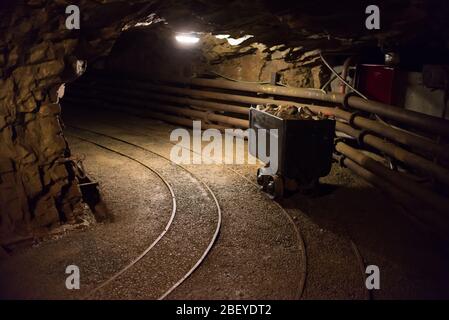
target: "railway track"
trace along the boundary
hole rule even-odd
[[[167,238],[167,234],[173,229],[175,218],[179,218],[180,214],[178,211],[180,201],[177,198],[175,191],[176,187],[172,186],[173,182],[170,183],[163,173],[150,166],[143,160],[139,160],[135,155],[131,155],[129,151],[119,151],[118,146],[111,146],[106,143],[98,143],[98,137],[86,137],[87,130],[73,129],[66,133],[76,138],[120,155],[138,163],[145,167],[157,175],[164,183],[171,194],[172,202],[172,209],[170,217],[164,229],[154,241],[137,257],[128,264],[87,294],[84,298],[89,298],[101,293],[101,291],[114,285],[114,282],[119,282],[119,279],[128,273],[140,263],[147,259],[150,253]],[[209,195],[212,200],[215,207],[217,217],[216,225],[214,229],[213,234],[205,249],[202,251],[201,256],[192,263],[189,269],[156,298],[164,299],[187,279],[203,262],[217,239],[221,225],[221,208],[215,195],[208,185],[187,169],[181,166],[177,166],[176,168],[183,170],[191,177],[187,182],[191,184],[192,180],[196,180]],[[151,151],[123,141],[121,143],[154,155],[167,162],[171,161],[161,155]],[[196,200],[199,200],[199,196],[205,192],[198,192]],[[176,244],[177,247],[184,248],[181,244]],[[196,237],[195,233],[189,238]],[[109,137],[115,141],[119,141],[111,137]],[[198,231],[197,229],[193,228],[193,231]],[[178,232],[183,228],[178,228]],[[204,212],[204,209],[199,211]]]
[[[285,215],[295,231],[297,238],[298,243],[300,247],[300,258],[303,263],[304,268],[301,272],[301,281],[299,282],[298,289],[294,297],[295,299],[300,299],[303,293],[305,287],[306,277],[307,272],[306,269],[306,263],[307,259],[306,254],[305,245],[301,235],[298,229],[290,215],[286,211],[278,202],[273,202],[279,209]],[[160,154],[136,144],[130,142],[122,139],[119,139],[110,135],[102,133],[96,131],[88,130],[92,133],[103,135],[115,139],[124,143],[130,144],[137,147],[152,153],[160,156],[168,160],[165,156],[160,155]],[[243,179],[248,183],[258,190],[260,189],[258,185],[242,174],[232,168],[225,166],[226,169],[230,171],[235,175]],[[157,138],[159,144],[161,142],[171,144],[173,145],[173,143],[165,141],[162,137]],[[81,128],[70,125],[69,127],[88,131],[85,129]],[[187,148],[191,152],[195,152],[188,148]],[[129,130],[136,132],[136,130]],[[189,171],[182,166],[185,170]],[[152,138],[156,138],[153,135]]]
[[[301,298],[303,294],[306,283],[307,273],[307,258],[305,246],[304,241],[295,223],[288,212],[278,202],[274,202],[276,205],[283,213],[288,219],[296,231],[298,243],[301,249],[300,252],[301,260],[305,262],[303,264],[303,268],[301,271],[301,278],[295,298]],[[350,244],[359,265],[360,270],[364,280],[364,268],[365,268],[363,259],[357,247],[354,242],[350,239]],[[155,130],[155,135],[151,135],[151,136],[146,133],[138,131],[134,128],[130,129],[128,126],[126,130],[158,140],[158,143],[162,142],[166,144],[170,144],[174,145],[174,143],[167,141],[167,137],[158,137]],[[229,166],[225,166],[225,168],[237,176],[244,180],[255,188],[259,189],[259,185],[246,176]],[[371,297],[369,291],[365,290],[365,299],[370,299]],[[113,126],[119,126],[123,128],[123,124],[116,124]],[[195,152],[188,148],[187,148],[191,152]],[[108,125],[112,125],[109,122]]]

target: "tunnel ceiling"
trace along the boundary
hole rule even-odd
[[[356,0],[336,1],[323,0],[290,2],[286,1],[260,0],[249,1],[209,0],[140,0],[135,1],[115,0],[78,0],[81,11],[82,26],[80,33],[90,38],[102,36],[100,29],[114,27],[118,24],[152,20],[154,14],[165,19],[174,31],[197,31],[230,34],[235,37],[245,34],[256,35],[249,42],[261,42],[268,45],[285,44],[296,46],[304,46],[310,49],[344,50],[365,45],[397,46],[418,43],[432,47],[437,42],[444,45],[447,40],[448,23],[446,18],[449,12],[445,1],[404,0],[374,1],[380,8],[381,16],[381,30],[367,31],[365,25],[365,8],[370,2]],[[44,7],[48,16],[54,16],[52,23],[43,27],[49,30],[56,25],[58,19],[64,19],[64,8],[73,1],[58,1],[31,0],[27,1],[7,1],[3,5],[6,9],[20,6],[24,2],[31,20],[37,20],[42,16],[38,14]]]
[[[251,40],[273,45],[282,43],[294,46],[304,46],[310,49],[346,50],[358,46],[368,45],[397,46],[417,42],[421,44],[433,42],[444,34],[443,30],[447,30],[447,15],[448,11],[443,1],[410,1],[406,0],[378,1],[369,2],[356,0],[336,1],[323,0],[311,1],[297,1],[293,2],[265,0],[255,1],[165,1],[160,5],[155,5],[155,12],[166,19],[175,30],[189,29],[197,31],[207,31],[219,33],[229,33],[235,36],[246,34],[252,34],[256,37]],[[367,5],[374,3],[379,6],[381,14],[381,29],[377,31],[369,31],[365,28],[366,10]],[[439,30],[436,35],[435,30]]]

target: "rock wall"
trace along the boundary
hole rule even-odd
[[[122,26],[136,17],[134,13],[139,12],[139,8],[126,3],[105,5],[101,20],[94,14],[84,17],[82,30],[67,30],[65,25],[67,1],[50,1],[31,0],[2,3],[0,14],[0,204],[0,244],[14,237],[28,235],[60,223],[75,221],[76,215],[74,210],[81,200],[80,192],[74,181],[73,165],[67,160],[71,155],[62,131],[63,125],[60,115],[59,97],[63,94],[64,84],[76,78],[84,70],[86,61],[93,61],[96,57],[107,54],[121,31]],[[80,1],[80,5],[93,10],[98,3],[87,1]]]
[[[136,28],[122,34],[111,53],[99,67],[104,68],[110,71],[145,78],[164,78],[177,76],[212,75],[217,74],[237,80],[260,82],[270,82],[273,73],[278,73],[280,83],[291,86],[318,88],[329,78],[329,73],[322,64],[319,57],[318,51],[308,51],[302,47],[289,47],[283,44],[269,47],[250,38],[239,45],[230,45],[226,39],[220,39],[209,33],[200,35],[200,43],[192,46],[179,45],[175,40],[175,32],[161,23],[150,27]]]

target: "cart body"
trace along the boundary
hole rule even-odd
[[[290,119],[283,119],[266,112],[251,108],[250,111],[250,127],[255,130],[255,135],[250,135],[249,140],[249,149],[252,156],[258,157],[258,143],[261,138],[258,131],[261,129],[267,129],[267,133],[265,136],[266,150],[268,156],[270,156],[270,135],[275,135],[273,138],[277,139],[278,145],[277,155],[278,163],[276,172],[265,171],[264,174],[276,175],[291,179],[297,180],[299,184],[309,182],[320,177],[326,176],[330,171],[332,162],[333,144],[335,133],[335,120],[312,120]],[[277,129],[277,134],[268,130],[270,129]]]

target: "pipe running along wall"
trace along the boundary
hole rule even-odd
[[[247,84],[234,83],[230,81],[223,85],[223,81],[199,79],[189,81],[197,88],[187,88],[164,84],[165,85],[131,80],[119,81],[103,78],[93,87],[78,85],[80,94],[88,92],[118,109],[120,104],[132,105],[139,112],[163,120],[179,124],[191,125],[193,119],[203,120],[206,126],[221,128],[232,126],[243,128],[248,128],[248,105],[265,104],[269,103],[278,104],[286,104],[309,107],[312,111],[334,116],[344,122],[337,122],[337,130],[355,138],[359,138],[359,141],[395,158],[403,163],[428,174],[444,184],[449,185],[449,174],[448,170],[425,158],[390,142],[385,141],[376,135],[382,136],[405,146],[415,148],[432,158],[436,157],[449,158],[448,149],[432,140],[403,131],[374,120],[368,119],[359,114],[353,114],[342,109],[324,106],[306,104],[293,101],[259,97],[246,95]],[[359,166],[398,187],[404,192],[440,212],[449,212],[449,203],[446,199],[423,187],[402,174],[392,171],[379,162],[348,146],[339,143],[336,150],[345,155]],[[297,88],[299,92],[310,92],[315,90]],[[293,88],[280,88],[283,94],[286,89],[289,93]],[[238,94],[228,91],[238,89]],[[435,219],[443,223],[440,216]],[[212,91],[211,87],[221,91]],[[199,87],[208,84],[207,88]],[[211,120],[217,124],[209,123]]]
[[[347,100],[350,107],[372,113],[413,126],[426,132],[432,133],[446,137],[449,137],[449,121],[409,110],[400,109],[400,108],[382,103],[353,96],[349,96]],[[265,85],[243,83],[239,83],[230,81],[203,79],[193,78],[195,79],[177,79],[173,82],[216,88],[263,93],[270,95],[276,95],[335,103],[341,105],[344,101],[345,95],[340,93],[323,93],[321,90],[301,88],[283,87],[264,84]]]
[[[109,80],[105,80],[105,84],[100,84],[99,88],[106,90],[113,94],[115,90],[133,95],[145,99],[154,99],[162,101],[167,101],[185,104],[217,110],[221,107],[221,111],[243,114],[248,114],[248,109],[244,107],[210,101],[202,101],[202,100],[170,95],[170,94],[187,95],[202,99],[213,99],[254,105],[270,103],[277,104],[290,104],[298,106],[307,106],[313,111],[335,116],[346,121],[352,121],[355,125],[383,136],[392,140],[428,153],[434,158],[442,157],[449,160],[449,152],[448,148],[438,144],[431,140],[414,134],[399,130],[379,122],[367,119],[359,115],[355,115],[337,108],[323,107],[307,104],[296,103],[291,101],[270,99],[218,92],[214,92],[201,90],[157,85],[128,80],[124,83],[132,88],[125,88],[121,85]]]

